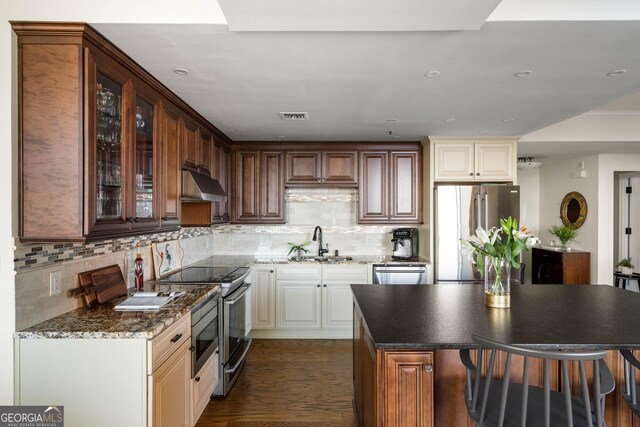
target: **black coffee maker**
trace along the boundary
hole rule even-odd
[[[393,248],[392,259],[410,259],[418,257],[418,248],[419,244],[418,235],[418,230],[415,228],[400,228],[392,230],[392,238]]]

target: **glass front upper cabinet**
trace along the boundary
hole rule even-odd
[[[97,86],[96,103],[97,113],[96,138],[97,142],[96,169],[97,194],[96,213],[98,219],[114,219],[122,217],[122,122],[121,118],[122,106],[122,86],[98,71],[97,76]]]
[[[153,203],[154,188],[153,187],[154,156],[153,143],[154,118],[153,105],[136,95],[135,134],[135,215],[137,220],[154,218]]]

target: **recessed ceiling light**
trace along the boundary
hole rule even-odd
[[[436,70],[431,70],[424,74],[426,76],[424,77],[432,78],[436,77],[440,75],[440,71]]]
[[[189,73],[189,71],[183,68],[174,68],[173,71],[175,73],[182,76],[184,75],[188,75]]]
[[[627,70],[623,69],[617,69],[619,70],[614,70],[607,73],[605,74],[608,76],[619,76],[625,73],[626,73]]]
[[[278,139],[285,139],[286,137],[282,135],[279,135],[274,138]]]
[[[242,133],[247,132],[243,129],[237,128],[239,129],[235,129],[235,132],[240,133]]]
[[[523,77],[528,76],[534,72],[531,70],[522,70],[514,74],[515,77]]]
[[[505,118],[501,121],[506,122],[513,122],[515,119],[511,117],[507,117],[509,118]]]
[[[450,123],[454,122],[456,119],[452,117],[450,118],[448,118],[444,120],[445,122]]]
[[[389,123],[393,123],[397,122],[397,119],[387,119],[386,122]]]

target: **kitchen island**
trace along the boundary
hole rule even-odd
[[[519,285],[512,288],[511,309],[492,309],[484,306],[483,287],[478,285],[389,286],[351,285],[354,296],[354,405],[360,426],[473,426],[467,416],[464,401],[465,370],[459,358],[459,348],[476,348],[472,340],[472,332],[509,343],[548,349],[609,349],[607,363],[616,379],[616,391],[606,397],[606,426],[632,426],[632,416],[619,391],[623,370],[623,360],[617,349],[640,349],[640,294],[625,291],[609,286]],[[542,367],[531,364],[531,384],[537,384],[541,379]],[[559,388],[557,374],[551,386]]]

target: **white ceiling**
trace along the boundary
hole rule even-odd
[[[573,0],[553,2],[560,17],[567,17],[566,3],[574,5],[579,21],[550,21],[544,13],[538,13],[530,22],[525,19],[527,11],[535,10],[531,0],[504,0],[479,30],[452,31],[253,31],[292,24],[302,11],[274,15],[262,29],[255,10],[241,9],[257,0],[221,0],[221,6],[230,25],[238,25],[249,31],[230,31],[226,25],[194,24],[150,24],[94,23],[95,27],[234,140],[300,140],[418,140],[430,135],[524,135],[640,91],[640,2],[585,0],[582,8]],[[310,121],[288,122],[280,120],[277,112],[308,111]],[[470,15],[476,20],[481,14],[477,10],[448,21],[447,25],[468,25]],[[609,21],[592,21],[606,2]],[[336,15],[336,11],[328,8],[315,24]],[[626,68],[626,74],[607,78],[607,71]],[[172,71],[176,66],[190,71],[189,76],[178,76]],[[271,5],[286,5],[288,0],[260,0]],[[533,74],[518,78],[513,74],[528,68]],[[438,77],[428,78],[423,75],[431,70],[441,71]],[[482,2],[485,15],[491,9],[490,2]],[[626,7],[630,21],[620,20]]]

